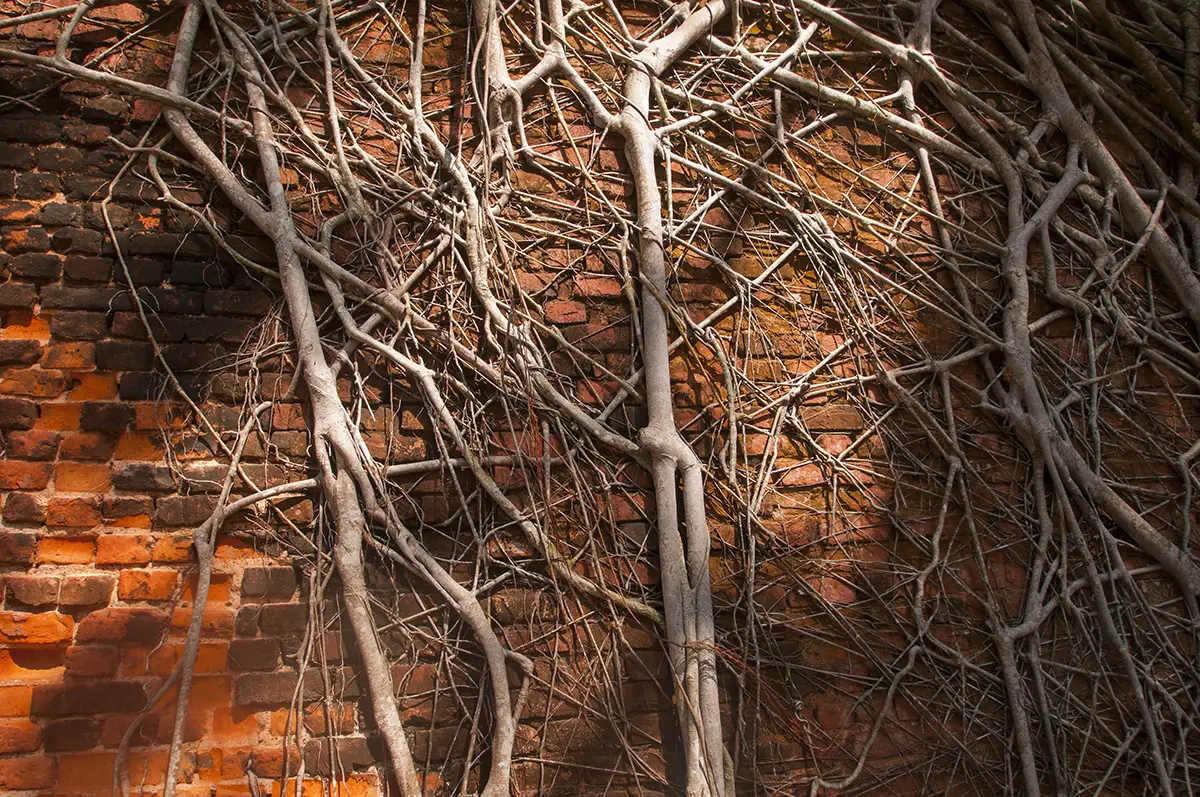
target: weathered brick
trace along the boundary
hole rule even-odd
[[[64,459],[83,461],[105,461],[112,456],[115,446],[112,435],[101,432],[71,432],[64,437],[59,447],[59,454]]]
[[[805,426],[811,431],[823,432],[827,431],[856,430],[863,428],[864,420],[860,412],[854,406],[830,404],[817,406],[801,408],[801,417]]]
[[[258,317],[267,312],[273,304],[272,298],[265,293],[253,291],[212,290],[204,293],[204,311],[209,314],[220,315],[248,315]]]
[[[14,195],[21,199],[49,199],[61,190],[61,181],[57,175],[45,173],[33,173],[27,172],[17,175]]]
[[[18,492],[9,494],[5,499],[3,513],[3,519],[10,523],[43,524],[48,500],[42,495]]]
[[[78,170],[85,162],[84,154],[78,149],[73,147],[55,147],[53,148],[40,148],[36,151],[37,169],[44,171],[61,172]]]
[[[17,430],[27,430],[32,428],[38,418],[37,406],[31,400],[0,397],[0,429]]]
[[[37,536],[30,532],[10,531],[0,531],[0,563],[23,564],[28,564],[32,562],[37,546]]]
[[[211,256],[214,251],[211,241],[200,235],[182,235],[162,233],[140,233],[130,237],[130,251],[136,255],[178,256],[187,259],[201,258]]]
[[[42,743],[42,732],[39,726],[24,719],[0,721],[0,754],[13,754],[34,752],[40,748]]]
[[[56,227],[74,224],[81,216],[80,209],[75,205],[64,203],[49,202],[41,207],[40,221],[43,225]]]
[[[24,756],[19,758],[0,759],[0,789],[20,791],[50,788],[55,782],[55,764],[52,758],[45,756]]]
[[[87,678],[112,676],[116,673],[120,663],[119,649],[115,646],[92,645],[88,646],[74,646],[67,648],[65,656],[65,671],[67,675]]]
[[[157,609],[120,607],[111,607],[87,615],[80,623],[76,635],[76,642],[120,642],[140,644],[153,644],[158,641],[166,627],[168,618],[165,612]]]
[[[3,144],[0,147],[0,166],[23,170],[28,169],[34,165],[34,150],[28,147]]]
[[[65,374],[59,371],[35,368],[8,370],[0,379],[0,392],[10,395],[40,398],[51,398],[59,396],[67,390],[69,384]]]
[[[256,605],[249,605],[240,607],[237,613],[235,621],[235,633],[239,636],[247,637],[257,635],[260,616],[260,607]]]
[[[53,611],[36,613],[5,611],[0,613],[0,642],[21,645],[27,644],[40,645],[59,644],[70,641],[75,626],[71,617]]]
[[[101,743],[101,727],[99,721],[88,718],[71,718],[46,724],[45,732],[45,750],[49,753],[54,753],[92,749]]]
[[[35,716],[60,716],[136,712],[145,706],[146,700],[145,690],[141,684],[128,681],[110,681],[106,682],[63,684],[47,684],[35,686],[32,699],[31,714]]]
[[[42,352],[42,344],[35,340],[13,339],[0,340],[0,365],[7,365],[22,364],[29,365],[35,363],[40,359]]]
[[[19,461],[11,460],[9,461],[0,461],[0,489],[15,490],[40,490],[46,488],[54,466],[48,463]]]
[[[135,492],[166,492],[175,489],[175,482],[170,467],[149,462],[128,462],[115,465],[113,476],[113,486],[119,490]]]
[[[36,144],[45,144],[57,142],[61,135],[61,125],[42,119],[11,115],[5,118],[0,118],[0,140],[23,143]]]
[[[36,286],[30,283],[11,281],[0,284],[0,308],[10,308],[27,309],[32,308],[36,300],[37,292]]]
[[[110,600],[115,579],[111,575],[103,574],[77,574],[65,576],[62,581],[59,597],[59,604],[66,606],[91,606],[106,605]]]
[[[128,601],[162,601],[172,599],[178,583],[178,574],[175,570],[163,569],[148,570],[144,569],[123,569],[120,574],[118,588],[118,598]]]
[[[55,486],[57,490],[68,492],[99,493],[106,492],[110,486],[110,468],[108,464],[101,463],[68,462],[60,461],[54,469],[55,477]]]
[[[45,252],[50,246],[50,237],[44,227],[6,227],[0,235],[0,244],[10,254],[17,254],[33,252]]]
[[[55,497],[50,499],[45,516],[46,525],[54,527],[83,528],[92,528],[102,521],[98,500],[90,497],[86,498],[69,498]]]
[[[124,402],[85,402],[81,410],[80,428],[89,431],[123,431],[133,422],[135,415],[135,409]]]
[[[243,574],[241,594],[245,597],[268,597],[285,598],[289,597],[294,593],[297,586],[296,571],[290,567],[256,567],[246,569]]]
[[[19,574],[13,574],[6,577],[4,584],[7,601],[13,601],[26,606],[40,607],[57,603],[60,589],[60,580],[57,576],[47,575]]]
[[[254,638],[252,639],[235,639],[231,641],[229,647],[228,661],[230,669],[239,670],[274,671],[278,665],[280,657],[280,646],[278,640],[271,638]]]
[[[106,370],[129,371],[138,371],[152,369],[154,362],[154,356],[151,344],[137,341],[105,340],[96,344],[96,363],[98,368]]]
[[[60,437],[59,433],[52,431],[32,430],[10,432],[7,438],[8,445],[7,456],[13,459],[24,459],[40,461],[53,460],[58,450]]]
[[[309,739],[305,746],[304,755],[306,770],[316,776],[327,777],[346,772],[365,769],[375,764],[379,750],[373,750],[364,736],[345,736]],[[337,761],[338,773],[333,770],[333,761]]]
[[[104,287],[87,288],[57,285],[49,285],[42,289],[42,307],[49,309],[81,310],[106,312],[119,309],[124,310],[130,309],[128,296],[124,296],[124,301],[120,301],[122,290],[118,288]]]
[[[42,360],[42,367],[62,370],[79,369],[91,369],[94,365],[94,344],[87,342],[72,342],[68,343],[55,343],[48,346],[45,350]]]

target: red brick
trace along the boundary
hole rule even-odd
[[[45,789],[55,784],[55,771],[53,759],[45,756],[29,756],[10,759],[0,759],[0,789],[22,790]]]
[[[16,431],[9,434],[7,438],[7,457],[14,459],[22,459],[42,461],[53,460],[58,449],[60,435],[54,431],[32,430],[26,431]]]
[[[96,563],[103,565],[126,564],[145,564],[151,561],[151,550],[154,544],[154,538],[150,535],[104,534],[97,539]]]
[[[0,754],[27,753],[37,751],[41,745],[41,728],[27,720],[0,721]]]
[[[620,281],[614,278],[591,276],[578,276],[575,281],[583,295],[594,297],[618,297],[622,295],[622,286]]]
[[[39,368],[17,370],[9,370],[0,380],[0,393],[37,398],[52,398],[62,395],[68,388],[69,382],[63,372],[54,370],[43,370]]]
[[[39,525],[44,522],[47,502],[44,495],[18,492],[12,492],[5,499],[3,513],[3,519],[10,523],[30,523]]]
[[[114,675],[117,670],[120,660],[118,648],[109,646],[72,646],[67,649],[65,662],[66,674],[75,677],[102,677]]]
[[[71,639],[74,623],[70,617],[56,612],[33,613],[6,611],[0,613],[0,641],[9,644],[59,644]]]
[[[546,318],[549,322],[559,324],[572,324],[583,323],[587,321],[587,311],[585,306],[578,302],[567,300],[554,300],[547,303],[545,309]]]
[[[114,578],[106,574],[80,574],[78,575],[69,575],[63,578],[59,596],[59,603],[65,606],[93,606],[107,604],[111,597]]]
[[[45,524],[49,526],[79,528],[90,528],[100,524],[102,518],[98,499],[90,498],[51,498],[45,514]]]
[[[161,569],[154,570],[134,569],[124,569],[120,574],[118,589],[118,597],[123,600],[132,601],[158,601],[172,599],[178,582],[178,574],[175,570]]]
[[[48,485],[52,469],[50,464],[38,462],[9,461],[0,461],[0,489],[13,490],[38,490],[43,489]]]

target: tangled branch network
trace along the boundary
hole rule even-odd
[[[268,319],[237,365],[247,384],[239,435],[220,437],[196,404],[194,422],[218,441],[229,466],[217,511],[195,534],[204,598],[217,530],[235,513],[304,492],[320,497],[318,521],[293,533],[307,542],[317,585],[337,585],[391,773],[406,797],[425,791],[396,703],[380,625],[391,621],[367,566],[394,566],[444,600],[483,658],[488,709],[474,721],[485,733],[461,777],[486,797],[508,794],[533,664],[502,642],[482,599],[503,581],[553,585],[564,613],[571,602],[662,629],[672,673],[682,788],[689,797],[775,792],[800,780],[814,794],[920,782],[933,793],[1192,794],[1200,772],[1195,470],[1200,328],[1200,9],[1193,2],[1130,0],[843,3],[714,0],[653,6],[572,0],[474,0],[466,10],[411,3],[316,0],[304,3],[184,0],[100,51],[82,33],[114,28],[101,2],[11,13],[3,27],[57,20],[62,31],[54,51],[11,45],[0,57],[162,104],[161,118],[129,153],[126,175],[153,183],[163,202],[250,271],[279,286],[282,318]],[[307,407],[312,458],[305,479],[264,487],[240,465],[272,405],[300,397]],[[379,404],[402,399],[427,418],[437,456],[404,462],[371,446],[365,433]],[[180,695],[165,792],[172,795],[201,620],[198,612],[173,679]],[[423,516],[407,480],[436,470],[456,497],[448,522]],[[568,286],[589,280],[617,308],[604,323],[571,324]],[[630,540],[606,499],[650,489],[648,540]],[[116,66],[174,30],[165,86]],[[836,410],[855,414],[855,435],[823,434],[818,418]],[[796,748],[789,766],[758,760],[772,739]],[[248,228],[269,240],[267,251],[249,252],[234,239]],[[662,587],[643,586],[635,571],[648,559]],[[207,206],[180,201],[183,187],[210,192]],[[845,706],[845,724],[816,721],[833,704]],[[516,536],[530,557],[496,542]]]

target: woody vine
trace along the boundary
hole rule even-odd
[[[382,2],[238,3],[186,0],[99,50],[80,41],[110,28],[101,2],[13,10],[3,29],[52,20],[62,25],[52,52],[8,42],[0,58],[162,104],[161,118],[129,153],[127,168],[243,267],[277,284],[282,310],[246,348],[243,374],[284,360],[292,381],[273,388],[251,377],[239,433],[222,436],[173,375],[170,381],[229,466],[215,514],[194,532],[203,605],[216,537],[231,515],[303,493],[319,500],[318,521],[294,533],[311,542],[315,584],[335,584],[390,772],[404,797],[427,792],[400,715],[372,572],[390,566],[425,584],[471,634],[489,700],[461,784],[489,797],[510,794],[517,738],[534,672],[529,658],[505,645],[486,609],[487,591],[506,580],[541,579],[561,597],[658,629],[668,652],[681,763],[675,785],[690,797],[723,797],[775,789],[756,757],[757,738],[775,729],[806,746],[799,777],[811,794],[855,791],[907,774],[904,764],[870,765],[888,737],[920,727],[926,773],[1008,793],[1190,793],[1195,779],[1200,572],[1193,539],[1200,320],[1200,123],[1200,24],[1194,4],[1143,0],[1038,5],[1030,0],[827,5],[811,0],[707,0],[640,8],[555,0],[473,1],[450,72],[460,88],[448,108],[427,69],[430,4]],[[544,318],[542,296],[520,276],[552,240],[582,244],[620,288],[631,342],[621,357],[599,356]],[[870,717],[855,744],[839,750],[814,737],[787,653],[816,639],[861,663],[839,682]],[[311,475],[285,484],[257,485],[241,461],[275,401],[299,398],[307,405]],[[431,460],[396,462],[373,454],[363,432],[378,380],[421,407],[437,445]],[[453,487],[465,546],[448,556],[435,524],[410,511],[405,476],[438,471]],[[622,551],[611,519],[588,502],[619,483],[633,493],[645,476],[653,547]],[[179,692],[164,794],[174,793],[202,617],[196,611],[180,663],[157,697]],[[855,405],[864,418],[862,434],[834,445],[807,428],[804,410],[833,398]],[[173,30],[166,83],[122,73],[116,56],[162,35]],[[781,370],[783,344],[765,331],[774,317],[805,320],[804,368]],[[586,563],[624,555],[627,567],[652,555],[662,588],[647,590]],[[679,361],[707,386],[702,416],[681,423]],[[861,559],[864,515],[887,520],[886,564]],[[723,554],[738,563],[734,589],[715,601],[710,566],[720,532]],[[723,285],[714,307],[683,300],[680,287],[699,270]],[[782,584],[801,593],[810,617],[764,605],[762,597]],[[240,223],[270,240],[267,258],[239,251],[229,231]],[[790,489],[815,467],[825,503],[805,506]],[[212,187],[220,200],[199,208],[175,198],[181,185]],[[537,565],[514,563],[491,543],[516,534]],[[360,37],[387,30],[388,58],[366,59]],[[814,172],[849,174],[853,190],[832,196]],[[519,431],[536,443],[497,453],[496,434]],[[851,152],[844,131],[869,131],[875,152]],[[788,525],[815,525],[814,539],[797,544]],[[820,586],[832,580],[852,590],[850,601]],[[131,789],[122,756],[113,789]],[[1005,481],[987,475],[998,460],[1012,471]],[[138,306],[151,339],[153,308]],[[563,534],[564,517],[585,534]]]

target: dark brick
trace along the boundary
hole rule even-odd
[[[36,253],[25,253],[12,258],[9,264],[9,271],[16,276],[36,280],[51,280],[58,279],[62,270],[62,259],[59,255]]]
[[[56,432],[40,430],[12,431],[7,438],[8,445],[7,456],[14,459],[25,459],[39,461],[48,461],[54,459],[58,449],[60,435]]]
[[[11,398],[0,398],[0,429],[13,430],[26,430],[31,429],[38,418],[38,411],[35,403],[27,399]]]
[[[110,600],[115,580],[113,576],[102,574],[83,574],[64,576],[58,602],[66,606],[89,606],[106,605]]]
[[[96,344],[96,366],[103,370],[128,371],[143,371],[152,369],[154,362],[153,347],[148,343],[129,341],[106,340]]]
[[[100,232],[94,230],[77,228],[65,228],[56,232],[51,239],[51,244],[56,251],[66,254],[99,255],[103,247],[104,237]]]
[[[99,340],[105,337],[107,333],[107,319],[105,314],[100,312],[87,312],[60,311],[53,313],[50,323],[51,333],[54,337],[65,340]]]
[[[202,262],[176,261],[171,265],[170,274],[170,280],[173,285],[201,285],[209,287],[221,287],[229,284],[233,278],[229,269],[215,262]]]
[[[42,306],[49,309],[90,310],[94,311],[127,310],[131,307],[128,296],[120,297],[121,288],[87,288],[52,285],[42,289]]]
[[[169,288],[149,288],[140,290],[138,295],[148,309],[158,313],[169,314],[198,314],[204,312],[204,301],[203,294],[193,291],[178,290]],[[116,309],[129,309],[124,307]]]
[[[0,532],[0,563],[29,564],[33,558],[37,543],[37,538],[33,533],[27,532],[10,531],[8,532]]]
[[[63,131],[60,125],[39,119],[23,118],[15,118],[10,116],[6,118],[0,118],[0,140],[24,143],[37,144],[53,143],[59,140]]]
[[[196,316],[179,319],[184,337],[190,342],[205,342],[214,341],[237,342],[244,340],[257,323],[256,319],[223,317]]]
[[[91,749],[99,744],[101,739],[101,727],[99,722],[93,719],[81,718],[72,718],[47,724],[44,729],[44,748],[47,753],[53,753]]]
[[[235,683],[234,701],[237,706],[282,706],[290,704],[299,678],[296,673],[276,672],[274,673],[247,673],[238,676]],[[316,674],[315,671],[309,671],[308,675]],[[317,679],[311,679],[315,684]]]
[[[101,683],[75,684],[43,684],[34,687],[31,710],[31,716],[60,716],[80,714],[135,713],[146,705],[146,694],[142,685],[127,681],[110,681]]]
[[[260,607],[256,605],[242,606],[238,611],[235,621],[235,632],[238,636],[247,637],[251,637],[257,635],[260,613]]]
[[[361,736],[331,737],[309,739],[305,745],[304,756],[306,773],[325,777],[350,771],[368,768],[375,765],[377,751],[373,750],[367,739]],[[336,760],[338,772],[334,772],[332,767]]]
[[[34,164],[34,152],[31,148],[9,144],[0,144],[0,167],[24,170],[29,169]]]
[[[42,351],[42,344],[37,340],[11,339],[7,340],[0,340],[0,364],[6,365],[17,364],[33,364],[40,359]]]
[[[12,492],[5,499],[3,511],[3,519],[10,523],[43,524],[45,519],[46,499],[42,496],[28,493]]]
[[[65,258],[63,272],[67,279],[84,282],[107,282],[111,276],[113,264],[109,258],[74,255]]]
[[[119,383],[119,396],[123,401],[156,400],[168,395],[167,383],[161,375],[148,372],[129,372],[121,375]],[[179,384],[188,395],[194,398],[198,397],[204,385],[203,377],[176,374]]]
[[[9,281],[0,285],[0,308],[8,308],[31,309],[35,303],[36,295],[36,286],[30,283]]]
[[[184,339],[189,318],[169,316],[151,315],[146,318],[154,337],[160,344],[180,341]],[[118,312],[113,316],[112,334],[116,337],[147,340],[146,326],[135,312]]]
[[[280,646],[278,640],[270,638],[246,638],[232,640],[229,646],[228,665],[233,670],[274,671],[279,664],[280,656]]]
[[[69,203],[47,203],[42,207],[40,220],[43,225],[52,226],[66,226],[76,223],[81,215],[78,207]]]
[[[174,371],[197,371],[205,368],[230,352],[225,347],[218,344],[178,343],[163,347],[163,357],[169,367]]]
[[[84,162],[84,156],[81,151],[73,147],[61,147],[59,148],[39,148],[36,152],[37,168],[44,171],[60,172],[77,170]]]
[[[115,489],[135,492],[166,492],[175,489],[175,482],[170,467],[147,462],[130,462],[115,466],[111,480]]]
[[[127,258],[125,265],[129,272],[129,276],[136,285],[154,285],[162,282],[165,274],[165,265],[160,261],[135,258]]]
[[[89,431],[118,431],[126,429],[134,419],[134,408],[122,402],[84,402],[81,411],[80,428]]]
[[[297,585],[296,573],[292,567],[255,567],[244,570],[241,592],[243,597],[276,597],[289,598],[295,592]]]
[[[279,634],[304,630],[307,624],[308,610],[304,604],[289,604],[266,604],[261,607],[260,620],[260,627],[265,634]]]
[[[19,199],[48,199],[60,191],[60,181],[57,175],[44,173],[37,173],[26,172],[17,175],[14,195]]]
[[[195,526],[206,521],[211,515],[216,505],[216,500],[214,496],[202,495],[204,496],[172,496],[158,500],[154,521],[157,525],[173,527],[182,526]]]
[[[208,291],[204,296],[204,309],[206,313],[219,315],[223,314],[261,316],[269,310],[273,303],[271,297],[265,293],[254,291],[233,291],[220,290]]]
[[[131,236],[130,241],[131,252],[136,255],[148,255],[173,256],[187,258],[202,258],[211,256],[214,252],[213,244],[201,235],[180,235],[164,233],[142,233]]]
[[[38,217],[37,207],[33,203],[21,201],[5,201],[0,203],[0,221],[11,223],[28,223],[36,221]]]

